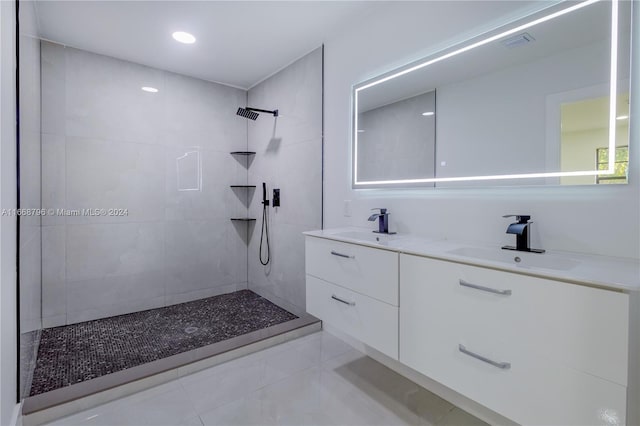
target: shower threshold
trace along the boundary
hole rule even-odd
[[[194,372],[319,330],[321,326],[319,319],[307,314],[294,315],[248,289],[171,306],[43,330],[30,395],[24,401],[22,409],[24,424],[40,424],[159,384]]]

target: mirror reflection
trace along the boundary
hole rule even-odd
[[[561,4],[403,68],[354,86],[353,183],[354,187],[423,186],[463,186],[565,184],[625,184],[628,165],[628,117],[630,50],[630,3],[613,1]],[[419,104],[422,97],[433,99],[434,104]],[[434,113],[427,118],[420,111]],[[417,122],[416,117],[431,119]]]
[[[435,123],[435,90],[397,101],[380,91],[370,91],[359,98],[357,131],[360,143],[358,152],[359,176],[365,181],[386,181],[394,179],[411,179],[430,178],[434,177]]]
[[[595,166],[597,170],[607,170],[609,157],[608,137],[610,97],[605,96],[561,104],[561,170],[565,171],[578,170],[587,170]],[[622,93],[617,99],[616,117],[615,162],[613,174],[590,176],[567,176],[561,177],[561,184],[612,184],[627,183],[627,176],[629,157],[628,143],[629,137],[629,93]]]

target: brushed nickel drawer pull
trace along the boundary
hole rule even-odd
[[[488,358],[473,352],[469,350],[463,345],[459,343],[459,351],[474,358],[494,366],[501,369],[510,369],[512,363],[506,362],[500,362],[494,361]]]
[[[355,306],[355,302],[351,301],[347,301],[336,296],[337,295],[332,295],[331,298],[335,300],[350,306]]]
[[[479,285],[471,283],[468,282],[460,278],[459,283],[462,287],[463,286],[475,289],[492,293],[502,295],[507,295],[507,296],[512,294],[512,291],[510,289],[504,290],[496,289]]]
[[[337,252],[332,250],[331,253],[333,255],[341,257],[346,258],[354,259],[356,257],[353,255],[348,255]]]

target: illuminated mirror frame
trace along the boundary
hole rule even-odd
[[[602,0],[588,0],[541,17],[529,22],[461,47],[456,48],[446,53],[441,52],[424,60],[399,71],[393,71],[382,76],[353,86],[353,109],[352,132],[353,143],[352,156],[352,188],[408,187],[420,186],[425,183],[494,180],[558,177],[567,176],[582,176],[606,174],[614,174],[615,156],[609,154],[608,169],[604,170],[561,172],[554,172],[519,174],[478,176],[437,178],[365,181],[357,181],[358,131],[358,93],[363,90],[377,85],[471,50],[545,22],[586,7]],[[611,42],[609,127],[609,152],[615,152],[616,127],[618,40],[618,0],[611,0]]]

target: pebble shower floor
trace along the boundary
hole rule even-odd
[[[42,330],[36,364],[30,392],[31,396],[57,389],[218,342],[298,318],[248,289],[171,306]]]

